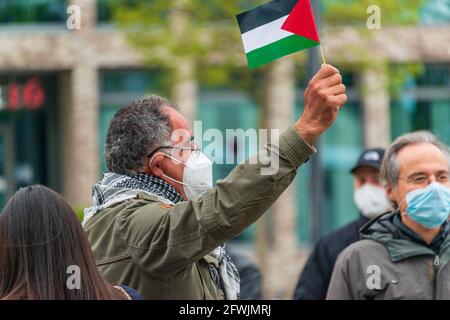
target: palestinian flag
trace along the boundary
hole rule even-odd
[[[310,48],[319,45],[320,41],[317,30],[311,6],[309,0],[273,0],[254,9],[237,15],[237,19],[240,29],[248,64],[250,68],[255,68],[282,57],[304,49]]]

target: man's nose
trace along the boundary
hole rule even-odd
[[[428,182],[428,185],[434,182],[437,182],[437,180],[435,176],[436,175],[431,174],[433,175],[430,175]]]

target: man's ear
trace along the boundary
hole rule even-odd
[[[163,174],[163,167],[164,155],[160,153],[159,153],[154,156],[148,160],[146,170],[150,174],[159,178],[162,178]]]
[[[394,188],[393,188],[391,184],[387,184],[386,186],[385,184],[385,190],[389,200],[394,203],[396,203],[395,196]]]

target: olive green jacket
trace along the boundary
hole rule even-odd
[[[224,295],[214,284],[206,261],[203,257],[241,232],[258,219],[277,199],[293,180],[298,168],[316,151],[303,140],[291,126],[275,143],[267,145],[275,156],[279,153],[279,170],[273,175],[260,175],[263,166],[256,156],[237,166],[226,179],[218,181],[216,186],[197,200],[182,202],[172,206],[161,203],[154,197],[141,192],[136,198],[105,208],[85,223],[85,229],[95,255],[99,269],[106,279],[113,284],[122,284],[134,288],[146,299],[223,299]]]

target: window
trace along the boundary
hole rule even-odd
[[[223,150],[215,150],[214,156],[218,161],[213,160],[214,164],[213,170],[214,174],[213,181],[225,178],[238,163],[252,155],[258,151],[258,146],[254,143],[250,143],[248,138],[239,138],[236,134],[234,140],[231,133],[236,133],[236,129],[243,129],[243,133],[249,129],[258,128],[259,120],[259,108],[249,98],[242,94],[231,90],[222,89],[220,90],[203,90],[200,96],[198,111],[196,119],[202,121],[202,129],[203,137],[196,137],[196,139],[207,139],[207,141],[202,140],[203,149],[209,145],[217,145],[212,137],[211,139],[204,133],[209,129],[218,129],[221,133],[223,137]],[[235,239],[241,242],[249,242],[253,239],[255,230],[255,225],[253,225]],[[227,128],[231,138],[227,140]],[[193,132],[198,135],[199,133]]]
[[[343,81],[347,88],[348,101],[345,106],[340,112],[337,121],[322,136],[320,141],[319,152],[316,156],[320,158],[320,163],[323,179],[317,183],[322,183],[323,194],[319,196],[322,206],[322,213],[320,217],[316,217],[319,221],[319,228],[316,232],[324,234],[344,225],[358,217],[358,212],[353,202],[353,180],[350,170],[357,160],[363,146],[362,113],[358,95],[355,91],[354,73],[342,72]],[[301,244],[307,245],[311,243],[313,235],[313,219],[311,209],[311,190],[312,160],[301,167],[300,172],[296,179],[296,183],[298,219],[298,233]],[[296,118],[300,115],[303,107],[303,89],[299,89],[298,93]]]
[[[57,79],[55,74],[11,74],[0,75],[0,193],[0,208],[8,196],[21,187],[37,183],[46,185],[56,190],[59,190],[59,166],[58,147],[59,127],[57,101]]]
[[[422,23],[427,25],[434,24],[450,24],[450,0],[429,0],[427,4],[425,4],[420,14]]]
[[[0,2],[0,23],[24,23],[47,22],[65,22],[67,17],[66,11],[68,4],[67,0],[4,0]]]
[[[450,144],[450,83],[449,79],[450,69],[450,65],[440,64],[427,64],[423,74],[415,79],[409,79],[406,83],[399,98],[392,101],[391,106],[391,130],[393,139],[403,134],[418,130],[429,130],[436,134],[440,140],[447,144]]]

